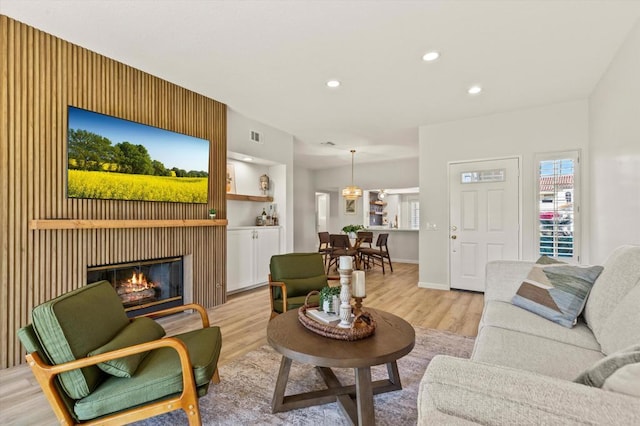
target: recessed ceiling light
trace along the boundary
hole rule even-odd
[[[244,157],[243,160],[248,162],[253,161],[253,158],[249,157]]]
[[[469,88],[467,92],[471,95],[476,95],[482,92],[482,87],[478,85],[474,85],[470,87]]]
[[[430,51],[424,55],[422,59],[425,61],[429,62],[434,61],[439,58],[440,55],[439,52],[435,51]]]
[[[331,80],[327,81],[326,85],[331,88],[336,88],[340,86],[340,81],[336,80]]]

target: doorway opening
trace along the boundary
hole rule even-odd
[[[321,232],[327,232],[330,212],[330,197],[328,193],[318,192],[315,193],[316,201],[315,205],[316,227],[316,233]]]

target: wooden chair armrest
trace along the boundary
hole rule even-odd
[[[281,289],[283,304],[283,312],[287,312],[287,295],[286,284],[283,282],[271,281],[271,276],[269,273],[269,283],[270,299],[271,309],[272,313],[275,312],[274,305],[274,290],[277,286]]]
[[[200,315],[202,322],[202,327],[207,329],[210,325],[208,315],[206,309],[202,305],[194,303],[168,308],[150,313],[137,316],[138,317],[149,317],[153,318],[160,317],[192,309],[197,311]]]
[[[36,352],[26,355],[28,362],[31,367],[35,365],[54,376],[65,372],[93,365],[115,359],[163,347],[172,347],[177,351],[181,361],[181,366],[191,368],[191,365],[186,345],[177,338],[168,337],[111,351],[96,355],[78,359],[76,360],[54,365],[50,365],[45,363]],[[33,363],[29,360],[32,357]]]

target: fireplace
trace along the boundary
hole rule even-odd
[[[91,283],[103,280],[109,281],[116,291],[121,299],[127,315],[132,316],[148,313],[175,306],[183,305],[184,274],[183,269],[183,257],[170,258],[147,260],[134,262],[97,266],[87,268],[87,282]]]

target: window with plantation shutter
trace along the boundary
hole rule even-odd
[[[569,261],[579,262],[577,247],[579,225],[579,194],[577,188],[579,165],[579,158],[577,150],[563,153],[542,154],[536,155],[537,172],[536,189],[538,210],[537,219],[537,243],[539,255],[545,255]]]

